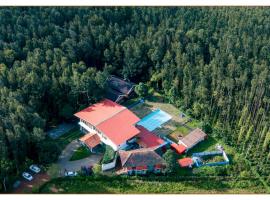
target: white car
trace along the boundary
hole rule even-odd
[[[70,171],[66,171],[68,172],[65,172],[65,176],[74,177],[72,176],[77,176],[77,172]]]
[[[32,181],[33,180],[33,176],[27,172],[23,172],[22,176],[24,176],[22,177],[29,181]]]
[[[36,165],[31,165],[29,168],[30,170],[36,173],[38,173],[42,170]]]

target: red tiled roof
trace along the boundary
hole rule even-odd
[[[154,148],[141,148],[143,149],[139,149],[127,151],[120,150],[119,153],[120,158],[122,166],[123,167],[132,167],[143,166],[147,166],[164,165],[165,167],[166,163],[165,162],[160,155],[157,154],[154,150]]]
[[[131,138],[137,135],[140,131],[135,127],[135,123],[136,123],[140,120],[137,116],[127,109],[126,109],[107,120],[96,126],[101,131],[117,145],[119,145]]]
[[[106,99],[98,103],[92,105],[73,115],[89,123],[94,126],[95,126],[108,119],[116,114],[121,111],[127,108],[118,104],[110,100]]]
[[[98,135],[94,133],[95,134],[91,133],[89,133],[80,138],[80,141],[84,142],[88,147],[93,148],[97,146],[99,143],[100,145],[100,139]]]
[[[180,144],[172,143],[171,146],[172,147],[175,149],[178,154],[182,154],[186,151],[186,147],[184,145]]]
[[[149,131],[142,126],[137,126],[137,127],[140,131],[140,133],[138,135],[138,139],[137,143],[141,146],[145,148],[153,147],[158,146],[164,143],[165,141],[157,136],[153,133]]]
[[[181,167],[190,167],[193,163],[193,162],[192,158],[182,158],[184,159],[179,159],[178,162]]]
[[[100,131],[108,137],[111,141],[117,145],[119,145],[138,134],[140,131],[134,126],[140,119],[134,114],[125,107],[118,104],[110,100],[106,99],[89,107],[75,114],[78,118],[82,119],[87,122],[94,126]]]

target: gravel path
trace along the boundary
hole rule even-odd
[[[80,160],[73,161],[69,161],[75,150],[79,148],[80,147],[80,143],[76,140],[73,140],[71,143],[66,146],[66,147],[62,152],[60,156],[57,164],[59,165],[62,173],[64,173],[65,170],[70,171],[79,171],[81,168],[81,166],[89,166],[93,165],[97,163],[101,160],[102,156],[97,154],[92,154],[88,157]]]

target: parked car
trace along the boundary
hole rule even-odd
[[[33,180],[33,176],[29,173],[27,172],[23,172],[22,176],[24,176],[22,177],[29,181],[32,181]]]
[[[29,168],[30,170],[36,173],[38,173],[42,170],[36,165],[31,165]]]
[[[65,176],[72,177],[77,176],[77,172],[70,171],[66,171],[65,174]]]

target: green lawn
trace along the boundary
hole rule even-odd
[[[196,177],[190,178],[160,176],[140,177],[119,177],[112,176],[108,177],[102,176],[94,176],[90,177],[84,177],[64,178],[55,179],[42,186],[39,190],[39,193],[71,193],[76,194],[80,193],[105,194],[135,194],[164,193],[171,194],[169,193],[180,194],[213,194],[220,193],[232,194],[255,193],[266,193],[263,187],[257,179],[249,180],[244,180],[246,179],[236,181],[234,178],[220,178],[216,177],[210,178],[198,178]]]
[[[167,136],[168,138],[173,140],[174,142],[178,143],[178,142],[181,136],[182,137],[183,137],[187,135],[190,131],[189,129],[184,126],[180,126],[176,128],[176,130],[171,133]]]
[[[75,151],[70,159],[70,161],[73,161],[83,159],[91,155],[91,152],[84,146],[79,147],[76,151]]]
[[[194,153],[206,151],[214,151],[216,150],[216,146],[219,142],[214,138],[210,136],[207,136],[209,137],[205,140],[201,142],[194,147],[190,150],[188,151],[188,155],[192,155],[192,153]],[[227,147],[223,146],[225,149],[226,152]]]

